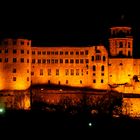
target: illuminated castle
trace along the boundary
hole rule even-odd
[[[133,59],[133,38],[131,35],[131,27],[126,27],[111,27],[111,36],[109,39],[109,48],[110,52],[107,51],[105,47],[100,45],[98,46],[72,47],[74,46],[48,47],[37,47],[31,46],[31,41],[24,39],[5,39],[1,42],[0,51],[0,90],[23,90],[28,89],[31,85],[38,84],[51,84],[72,86],[79,87],[88,87],[96,89],[108,89],[112,87],[116,87],[116,90],[124,92],[140,92],[140,88],[138,80],[138,75],[140,75],[140,59]]]

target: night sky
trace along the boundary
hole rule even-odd
[[[53,46],[68,45],[79,46],[103,44],[107,47],[107,43],[109,35],[109,28],[114,25],[120,25],[121,20],[121,16],[124,16],[124,20],[127,25],[131,25],[133,30],[134,40],[134,45],[137,50],[140,45],[140,38],[139,40],[140,32],[140,11],[139,4],[132,2],[114,1],[110,2],[104,1],[94,1],[86,2],[82,1],[78,2],[70,2],[66,1],[66,2],[55,1],[47,2],[48,1],[40,2],[26,2],[26,1],[16,4],[10,3],[1,5],[0,16],[1,17],[0,24],[0,33],[1,31],[0,38],[7,37],[18,37],[32,39],[32,46]]]

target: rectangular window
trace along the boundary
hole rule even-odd
[[[67,52],[66,50],[65,55],[68,55],[68,51]]]
[[[13,81],[16,81],[16,77],[13,77]]]
[[[54,51],[53,52],[52,50],[51,55],[54,55]]]
[[[50,55],[50,51],[47,51],[47,55]]]
[[[38,51],[38,55],[41,55],[41,51]]]
[[[88,55],[88,50],[85,50],[85,55]]]
[[[27,69],[27,73],[29,73],[29,69]]]
[[[2,62],[2,58],[0,58],[0,62]]]
[[[56,75],[59,75],[59,69],[56,69]]]
[[[76,55],[79,55],[79,53],[80,52],[76,51]]]
[[[13,49],[13,54],[16,54],[17,52],[17,50],[15,49]]]
[[[16,40],[13,40],[13,45],[16,45]]]
[[[40,75],[43,75],[43,69],[40,69]]]
[[[82,51],[81,50],[80,55],[84,55],[84,52]]]
[[[48,69],[48,74],[50,77],[51,73],[51,69]]]
[[[2,50],[0,50],[0,53],[2,53]]]
[[[69,75],[69,70],[67,69],[65,69],[65,75]]]
[[[27,54],[29,54],[29,50],[27,50]]]
[[[68,63],[68,59],[67,60],[66,58],[65,63]]]
[[[35,59],[32,59],[32,63],[35,63]]]
[[[74,63],[74,60],[72,59],[70,59],[70,63]]]
[[[41,63],[41,59],[38,59],[38,63],[40,64]]]
[[[31,72],[31,75],[34,75],[34,72]]]
[[[46,59],[44,59],[43,58],[42,63],[46,63]]]
[[[8,58],[5,58],[5,62],[8,62]]]
[[[85,63],[89,63],[89,59],[84,60],[87,62]]]
[[[96,76],[96,73],[93,73],[93,76]]]
[[[105,82],[103,81],[105,80],[101,79],[101,83]]]
[[[29,77],[27,77],[27,81],[29,81]]]
[[[76,59],[76,64],[79,64],[79,59]]]
[[[27,59],[27,63],[29,63],[29,59]]]
[[[35,51],[32,51],[32,55],[35,55]]]
[[[47,64],[50,64],[50,59],[47,59]]]
[[[55,63],[57,64],[58,63],[58,59],[55,59]]]
[[[80,59],[80,63],[84,63],[83,59]]]
[[[71,69],[71,75],[74,75],[74,69]]]
[[[56,50],[55,55],[58,55],[58,51],[57,52]]]
[[[21,54],[24,54],[24,50],[21,50]]]
[[[22,46],[23,44],[24,46],[24,42],[23,41],[20,42]]]
[[[13,62],[17,62],[17,58],[13,58]]]
[[[94,78],[93,83],[96,83],[96,80]]]
[[[70,55],[73,55],[75,53],[72,51],[71,50]]]
[[[104,73],[101,73],[101,76],[104,76]]]
[[[54,64],[54,59],[51,59],[51,63]]]
[[[14,73],[16,73],[16,69],[14,67],[13,72]]]
[[[63,59],[60,59],[60,63],[63,63]]]
[[[96,60],[101,60],[101,56],[100,55],[96,55]]]
[[[46,51],[43,51],[42,54],[45,55],[46,55]]]
[[[66,80],[66,84],[68,84],[68,80]]]
[[[91,60],[94,61],[94,57],[93,55]]]
[[[80,80],[80,84],[82,84],[82,80]]]
[[[79,69],[76,69],[76,75],[79,75]]]
[[[24,62],[24,58],[23,58],[20,59],[22,64]]]
[[[84,75],[83,70],[82,68],[81,71],[81,75]]]
[[[5,49],[5,53],[8,53],[8,49]]]
[[[63,55],[63,53],[64,52],[60,51],[60,55]]]

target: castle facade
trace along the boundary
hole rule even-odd
[[[131,34],[131,27],[121,26],[123,27],[114,27],[110,28],[111,32],[111,35],[109,39],[109,52],[103,45],[95,46],[76,47],[72,46],[46,47],[36,47],[31,45],[31,40],[23,39],[5,39],[1,42],[0,49],[0,90],[24,90],[28,89],[31,85],[40,84],[52,84],[77,87],[89,87],[95,89],[104,89],[106,90],[112,88],[120,92],[131,92],[140,93],[140,85],[138,80],[140,73],[140,59],[133,58],[133,37]]]

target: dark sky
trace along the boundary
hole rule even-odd
[[[28,38],[33,40],[33,45],[95,45],[101,43],[106,44],[108,38],[109,28],[110,27],[117,24],[121,20],[121,16],[124,15],[124,18],[128,25],[132,25],[134,37],[136,43],[140,44],[140,38],[139,40],[140,32],[140,11],[139,4],[131,1],[132,2],[114,1],[110,2],[97,0],[99,1],[92,0],[94,1],[86,2],[82,1],[78,2],[72,2],[64,1],[66,2],[55,1],[47,2],[49,1],[40,2],[38,1],[34,2],[30,2],[26,1],[17,3],[16,4],[10,3],[1,5],[0,16],[1,18],[0,23],[0,27],[1,37],[23,37]]]

